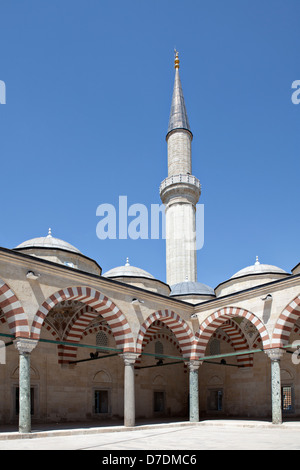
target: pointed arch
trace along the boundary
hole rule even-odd
[[[57,291],[44,301],[42,305],[37,312],[32,323],[31,337],[34,339],[39,339],[44,320],[51,309],[60,302],[68,300],[76,300],[81,302],[88,306],[96,312],[98,317],[99,313],[107,322],[111,328],[116,341],[117,348],[123,349],[123,351],[130,352],[134,352],[134,342],[131,329],[125,316],[115,304],[108,298],[93,288],[79,286],[81,287],[70,287]],[[84,319],[84,327],[87,327]],[[81,324],[80,323],[77,317],[78,322],[77,325]],[[81,334],[84,328],[82,327]]]
[[[272,348],[279,348],[284,346],[288,344],[289,338],[293,328],[296,322],[300,315],[300,294],[292,300],[285,308],[280,315],[276,323],[273,331],[272,342]]]
[[[21,304],[21,303],[14,292],[4,281],[0,280],[0,308],[3,312],[6,320],[11,333],[15,335],[15,337],[20,337],[29,338],[30,334],[30,331],[27,317]]]
[[[257,329],[261,337],[264,349],[270,348],[270,341],[268,332],[263,324],[255,315],[248,311],[244,309],[236,307],[227,307],[217,311],[204,320],[195,336],[195,350],[194,348],[195,357],[203,357],[208,343],[213,333],[216,329],[221,327],[226,321],[238,316],[243,317],[250,321]]]
[[[167,310],[160,310],[156,312],[151,314],[142,325],[139,332],[137,339],[137,345],[136,352],[141,355],[143,348],[143,346],[149,337],[154,334],[158,332],[158,327],[152,324],[158,320],[159,320],[169,328],[170,328],[176,337],[181,350],[184,357],[189,357],[191,353],[192,349],[193,339],[193,334],[191,330],[187,324],[179,315],[174,312],[170,310],[166,309]]]

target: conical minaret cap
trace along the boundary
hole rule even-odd
[[[175,77],[173,93],[170,115],[169,119],[168,132],[167,134],[176,129],[183,129],[187,130],[191,132],[190,126],[185,105],[181,82],[179,74],[179,60],[177,51],[175,51]]]

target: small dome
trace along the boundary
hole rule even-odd
[[[171,292],[170,296],[195,295],[200,295],[215,296],[215,294],[214,289],[202,283],[198,282],[184,281],[185,282],[178,283],[172,286],[171,287]]]
[[[243,276],[250,275],[264,274],[268,273],[281,274],[288,274],[287,272],[280,268],[272,265],[264,264],[260,264],[260,263],[257,256],[255,264],[242,269],[232,276],[231,279]]]
[[[51,229],[49,229],[47,237],[40,237],[28,240],[22,243],[14,249],[20,250],[22,249],[37,248],[58,249],[73,252],[78,254],[82,254],[79,250],[70,244],[64,241],[59,239],[52,236]]]
[[[116,267],[110,270],[103,274],[103,276],[108,278],[125,277],[140,277],[152,279],[155,279],[151,274],[144,270],[140,268],[129,265],[129,261],[127,257],[126,264],[123,266]]]

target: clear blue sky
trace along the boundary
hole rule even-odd
[[[1,27],[0,32],[1,55],[0,78],[6,85],[6,105],[0,105],[1,205],[0,246],[11,248],[28,239],[46,235],[50,226],[55,236],[71,243],[102,266],[103,271],[125,263],[126,255],[132,264],[143,268],[165,281],[165,242],[161,240],[99,240],[96,235],[96,208],[103,203],[117,204],[119,195],[127,195],[129,204],[160,204],[159,184],[167,175],[167,149],[165,141],[174,79],[173,48],[179,49],[181,64],[180,74],[190,123],[193,134],[193,173],[201,180],[202,188],[201,203],[205,204],[205,241],[203,249],[198,252],[198,280],[214,287],[244,267],[254,263],[256,254],[262,263],[277,265],[289,271],[299,262],[299,195],[300,107],[291,102],[291,83],[300,79],[299,45],[300,41],[300,0],[147,0],[50,0],[0,0]]]

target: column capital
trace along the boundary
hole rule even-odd
[[[195,371],[199,369],[200,365],[202,365],[203,361],[197,360],[192,360],[190,361],[185,363],[191,371]]]
[[[118,355],[123,358],[126,367],[128,365],[133,365],[136,361],[137,357],[138,359],[139,354],[131,352],[128,352]]]
[[[265,352],[267,355],[271,360],[272,361],[279,361],[282,357],[285,351],[279,348],[275,348],[273,349],[265,350]]]
[[[34,340],[26,338],[18,338],[13,341],[14,345],[20,354],[30,354],[37,345],[38,344],[38,340]]]

